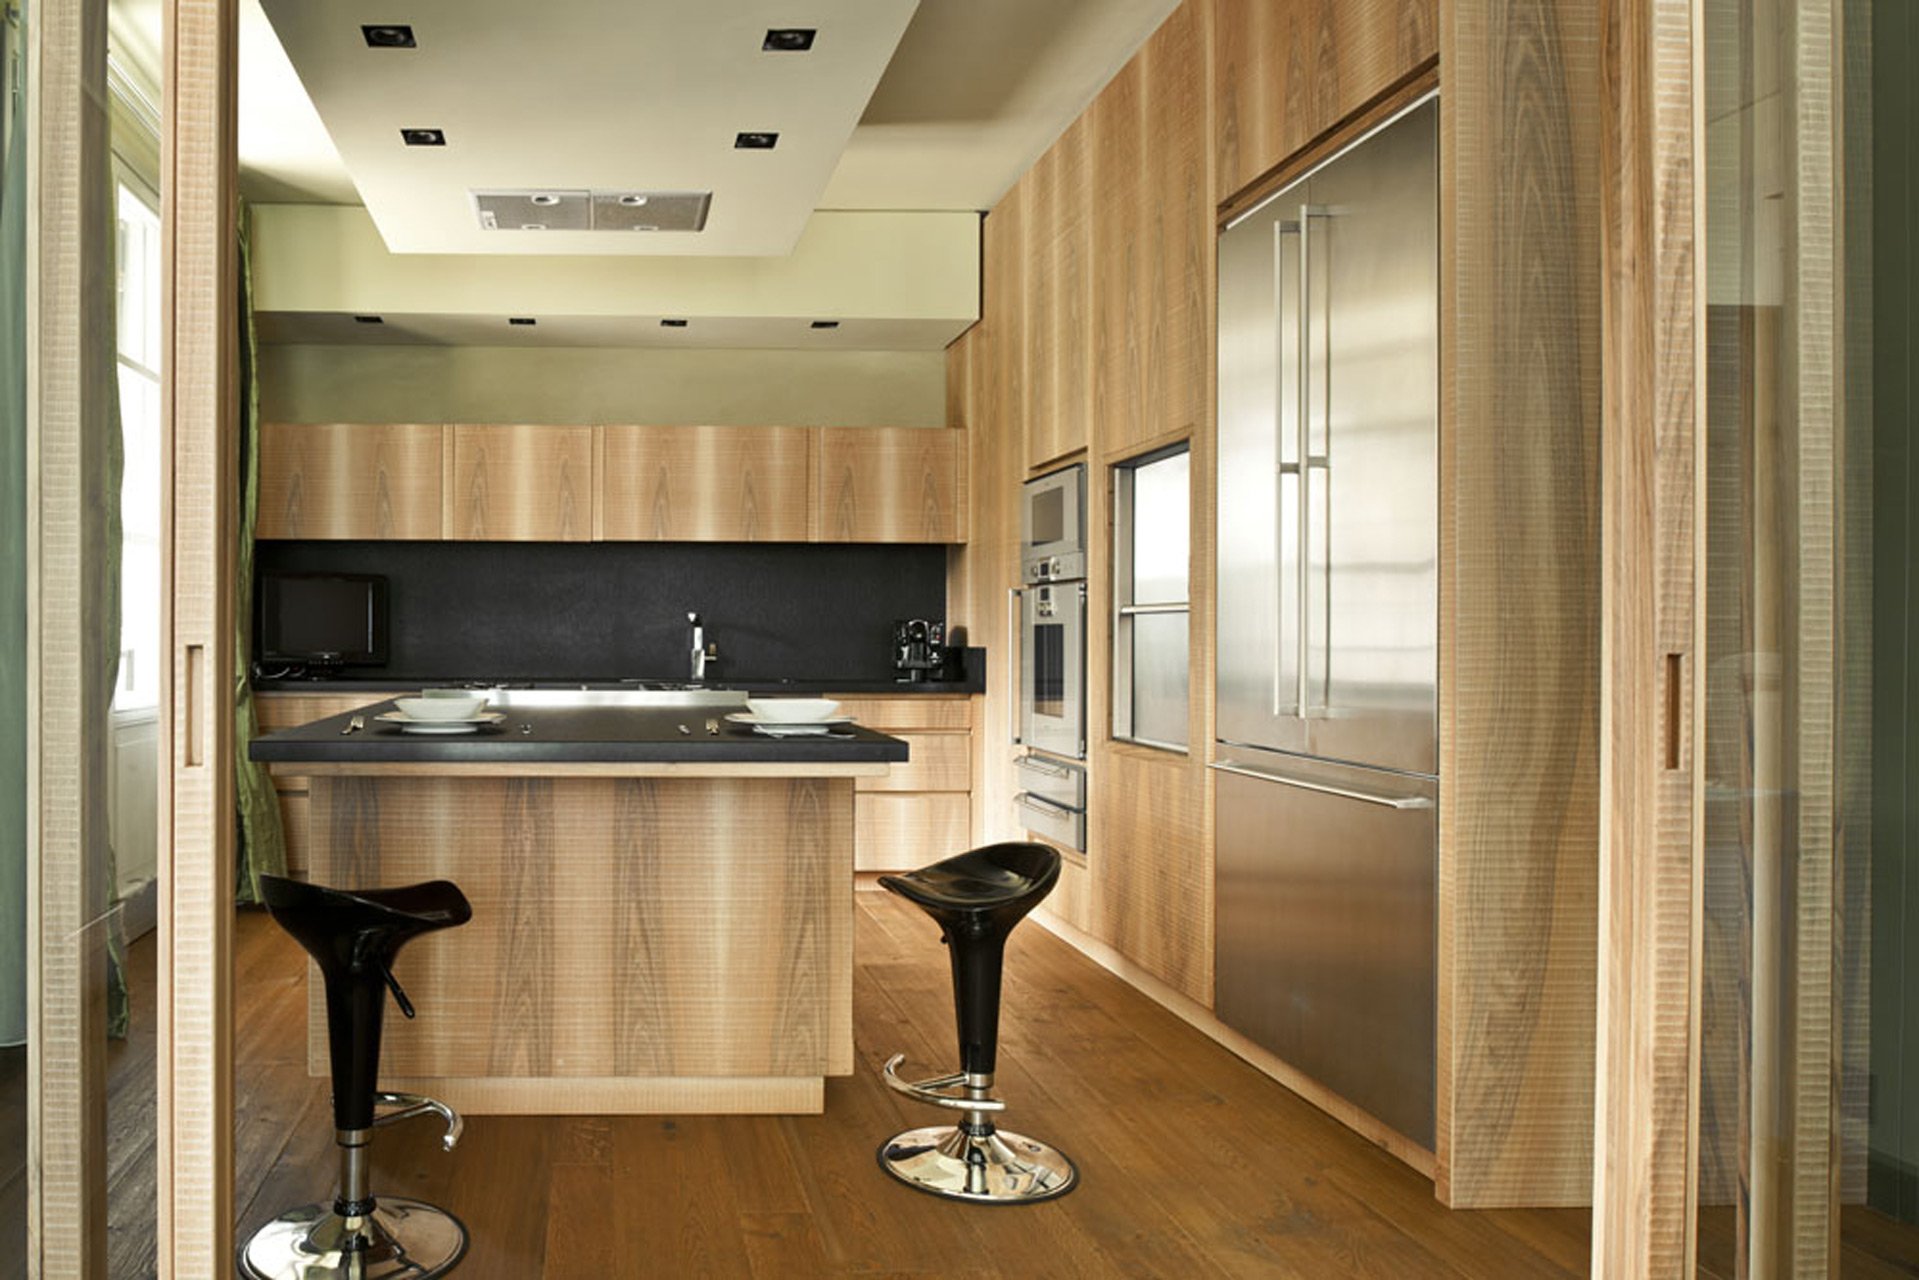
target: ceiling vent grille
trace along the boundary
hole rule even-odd
[[[476,213],[483,229],[495,231],[572,230],[615,231],[703,231],[711,201],[711,192],[668,192],[545,190],[473,191]]]

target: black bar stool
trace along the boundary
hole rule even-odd
[[[368,1148],[373,1128],[435,1113],[448,1125],[442,1146],[453,1150],[463,1129],[461,1117],[443,1103],[417,1095],[381,1093],[376,1088],[385,998],[389,989],[406,1018],[415,1011],[390,968],[400,948],[416,935],[465,924],[472,916],[471,905],[453,882],[433,881],[400,888],[350,892],[264,875],[260,887],[271,916],[317,961],[325,985],[336,1141],[340,1149],[339,1191],[331,1204],[313,1203],[283,1213],[257,1231],[239,1252],[239,1272],[250,1280],[317,1280],[337,1276],[357,1279],[438,1277],[452,1270],[465,1255],[468,1234],[460,1220],[441,1208],[399,1196],[376,1199],[370,1190]],[[375,1106],[398,1108],[377,1115]]]
[[[1031,1203],[1055,1198],[1071,1190],[1079,1178],[1074,1164],[1056,1149],[1014,1133],[997,1130],[991,1117],[1006,1105],[992,1096],[1004,944],[1013,927],[1052,890],[1060,872],[1059,854],[1035,843],[1002,843],[979,848],[903,875],[880,877],[881,885],[921,907],[940,924],[953,972],[961,1063],[960,1073],[909,1084],[896,1074],[904,1054],[895,1054],[884,1066],[886,1084],[918,1100],[963,1113],[958,1125],[917,1128],[894,1136],[878,1152],[881,1167],[911,1187],[948,1198],[981,1203]]]

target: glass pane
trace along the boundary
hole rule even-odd
[[[19,6],[0,6],[0,1277],[25,1276],[28,1247],[26,1166],[28,1157],[26,1011],[26,722],[25,471],[26,439],[24,368],[25,316],[24,278],[25,116],[18,94],[25,50],[24,16]]]
[[[1132,541],[1134,550],[1132,603],[1179,603],[1188,600],[1190,518],[1190,454],[1183,452],[1135,468],[1132,473],[1134,525]]]
[[[1189,614],[1179,613],[1137,615],[1132,619],[1133,687],[1132,737],[1147,742],[1182,747],[1187,744]]]

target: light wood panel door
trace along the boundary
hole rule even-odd
[[[528,541],[586,541],[592,537],[594,428],[508,425],[461,425],[447,428],[446,463],[446,537],[457,540]]]
[[[259,508],[256,531],[259,538],[335,540],[435,540],[442,537],[443,431],[439,425],[265,424],[261,427]]]
[[[1086,446],[1088,435],[1092,375],[1091,174],[1091,122],[1082,115],[1021,180],[1024,208],[1027,465],[1036,469]]]
[[[966,501],[965,432],[944,429],[900,428],[815,428],[816,474],[812,512],[813,541],[942,543],[965,542]]]
[[[971,845],[970,797],[958,792],[900,794],[868,793],[856,794],[854,837],[856,871],[892,871],[915,868],[966,851]]]
[[[963,732],[931,733],[901,733],[885,730],[907,742],[910,757],[905,764],[895,764],[887,775],[880,777],[863,777],[856,779],[856,790],[862,792],[969,792],[971,784],[971,737]]]
[[[811,431],[794,427],[666,426],[615,426],[601,427],[597,537],[607,540],[743,541],[806,541],[809,531],[809,471]]]

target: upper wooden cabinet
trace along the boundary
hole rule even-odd
[[[524,541],[584,541],[592,539],[593,489],[593,427],[494,425],[460,425],[446,428],[446,538],[457,540]]]
[[[1036,468],[1087,446],[1090,409],[1092,359],[1091,200],[1092,170],[1089,117],[1081,116],[1021,180],[1025,273],[1026,409],[1027,466]]]
[[[256,533],[260,538],[353,540],[358,539],[432,540],[442,538],[442,429],[437,425],[262,424],[260,435],[260,491]]]
[[[1216,117],[1215,200],[1223,204],[1358,109],[1438,55],[1438,5],[1436,0],[1213,0],[1213,83]]]
[[[805,541],[809,535],[809,461],[812,432],[799,427],[689,427],[621,425],[601,428],[599,537],[608,540],[749,541]]]
[[[813,540],[829,542],[963,542],[965,538],[966,489],[965,432],[932,428],[816,428],[816,482],[812,503]]]

